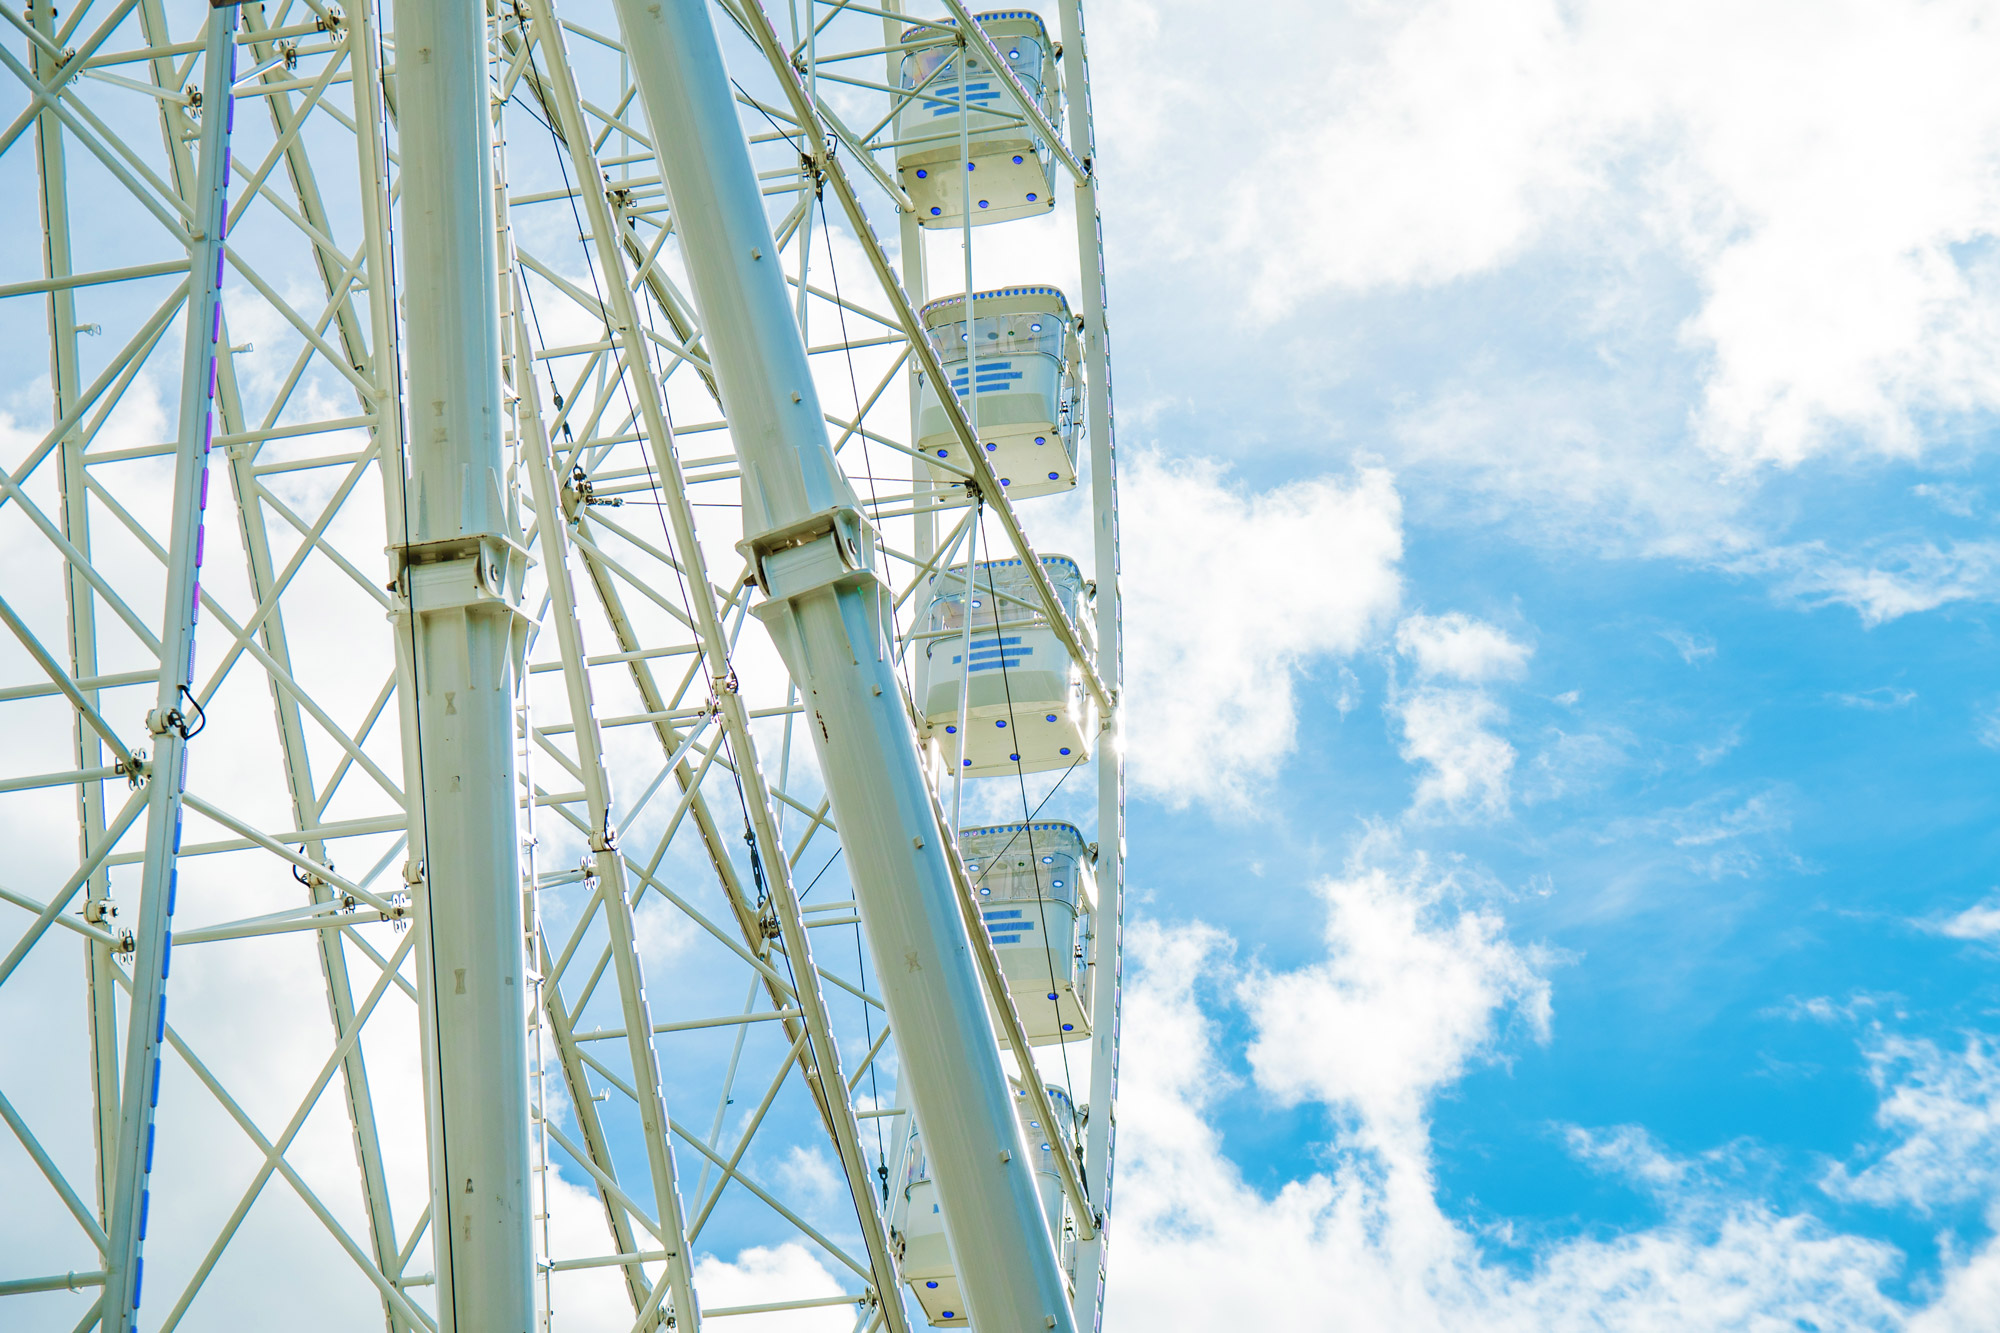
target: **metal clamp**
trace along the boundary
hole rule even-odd
[[[821,588],[882,581],[876,571],[874,530],[858,509],[851,506],[837,506],[742,540],[736,547],[750,562],[758,585],[771,600],[788,601]]]

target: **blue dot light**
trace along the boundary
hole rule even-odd
[[[927,1281],[926,1286],[930,1289],[936,1289],[939,1284],[935,1281]]]
[[[966,168],[968,171],[972,171],[976,170],[976,164],[971,162],[966,162]]]
[[[947,457],[949,452],[948,449],[938,449],[938,456],[942,458]]]
[[[989,207],[989,201],[981,199],[983,200],[978,201],[978,208],[985,209]]]
[[[1046,721],[1053,722],[1057,721],[1057,715],[1053,714],[1046,715]],[[1044,858],[1046,863],[1050,858]]]
[[[1057,993],[1053,992],[1049,992],[1046,997],[1050,1000],[1055,1000],[1058,998]]]
[[[1069,748],[1065,747],[1060,750],[1060,754],[1066,756],[1070,754],[1071,752]]]
[[[1032,203],[1036,201],[1037,197],[1036,193],[1029,193],[1026,197],[1027,201]]]
[[[997,450],[997,443],[987,442],[984,447],[989,452],[993,452]]]
[[[1010,760],[1018,763],[1021,757],[1016,753],[1009,756]]]
[[[996,728],[1004,729],[1008,725],[1005,719],[1000,719],[995,721]]]
[[[1034,442],[1039,446],[1046,444],[1046,436],[1037,436]]]
[[[1041,859],[1043,864],[1053,864],[1053,857],[1044,855]]]
[[[931,216],[940,216],[942,211],[940,207],[934,206],[930,210]]]
[[[1060,474],[1057,472],[1050,472],[1047,477],[1052,481],[1060,479]]]
[[[1063,880],[1056,879],[1051,881],[1053,887],[1060,888],[1064,886]]]
[[[1013,155],[1013,163],[1017,165],[1023,164],[1024,160],[1023,156],[1019,155]]]
[[[972,761],[968,759],[962,760],[962,766],[971,766]]]
[[[955,1317],[954,1312],[947,1310],[942,1312],[942,1317],[947,1319]]]
[[[957,730],[956,725],[949,725],[945,728],[948,734],[955,734]]]
[[[1074,1031],[1074,1025],[1072,1024],[1066,1023],[1062,1025],[1063,1031]]]
[[[1004,488],[1011,484],[1011,478],[1001,478],[1001,483]]]
[[[919,179],[923,179],[927,178],[927,170],[919,168],[916,173]]]
[[[991,891],[990,888],[985,887],[981,887],[978,892],[983,896],[990,895]]]

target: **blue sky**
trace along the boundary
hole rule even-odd
[[[1445,3],[1276,7],[1242,27],[1191,4],[1102,5],[1092,32],[1111,254],[1133,647],[1132,987],[1110,1327],[2000,1328],[2000,1068],[1995,1062],[1994,780],[2000,772],[1992,514],[2000,102],[1976,71],[1994,58],[1991,5]]]

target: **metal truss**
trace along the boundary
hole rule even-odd
[[[0,0],[0,177],[15,236],[42,235],[0,268],[9,381],[0,471],[0,1032],[0,1325],[24,1329],[193,1328],[254,1321],[411,1331],[440,1327],[429,1159],[441,1130],[426,1109],[422,1041],[427,878],[421,819],[409,612],[407,461],[423,405],[405,401],[398,51],[386,5],[254,0],[223,10],[181,0]],[[910,1129],[901,1062],[798,693],[751,613],[757,572],[742,554],[742,470],[612,0],[489,0],[486,10],[506,478],[495,501],[520,552],[521,690],[514,705],[537,1296],[542,1328],[683,1328],[824,1308],[831,1326],[904,1331],[926,1321],[906,1296],[888,1202]],[[951,383],[918,313],[928,298],[1019,275],[988,229],[920,229],[894,165],[904,37],[1007,64],[963,4],[716,1],[713,6],[778,253],[825,410],[829,438],[873,528],[894,614],[884,628],[915,726],[909,655],[924,648],[930,595],[997,556],[1025,561],[1027,600],[1080,663],[1105,731],[1083,773],[935,783],[935,824],[951,844],[961,802],[996,819],[1067,818],[1095,841],[1098,900],[1090,1039],[1031,1049],[957,852],[953,884],[1008,1064],[1045,1126],[1059,1123],[1046,1083],[1063,1084],[1082,1111],[1076,1140],[1057,1151],[1078,1327],[1100,1327],[1115,1129],[1123,841],[1117,528],[1110,367],[1081,3],[1050,0],[1068,116],[1059,126],[1011,75],[996,110],[1052,143],[1062,208],[1033,232],[1077,319],[1086,456],[1075,495],[1009,503],[958,400],[942,399],[964,468],[925,460],[916,446],[917,381]],[[1044,503],[1093,540],[1095,613],[1072,619],[1030,541]],[[786,1257],[745,1300],[728,1262],[756,1246]],[[228,153],[226,226],[207,214]]]

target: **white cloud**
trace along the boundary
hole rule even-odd
[[[1984,496],[1978,488],[1943,482],[1918,484],[1911,487],[1912,494],[1929,500],[1942,511],[1963,518],[1971,518],[1983,504]]]
[[[1917,698],[1916,691],[1894,686],[1881,686],[1858,691],[1838,693],[1828,696],[1835,702],[1847,707],[1871,711],[1883,711],[1899,709],[1907,706]]]
[[[1330,960],[1249,986],[1257,1080],[1286,1096],[1328,1097],[1357,1120],[1323,1151],[1326,1169],[1298,1173],[1269,1194],[1251,1185],[1225,1153],[1208,1111],[1233,1079],[1218,1055],[1215,1020],[1198,999],[1206,979],[1224,971],[1229,937],[1207,926],[1134,928],[1121,1125],[1120,1238],[1106,1317],[1113,1332],[1204,1327],[1319,1328],[1337,1311],[1339,1327],[1357,1333],[1464,1330],[1540,1333],[1605,1329],[1893,1329],[1903,1312],[1879,1287],[1898,1267],[1894,1249],[1725,1192],[1696,1164],[1676,1163],[1634,1131],[1571,1137],[1578,1156],[1633,1179],[1667,1205],[1664,1223],[1630,1232],[1541,1244],[1522,1274],[1483,1260],[1476,1235],[1440,1208],[1420,1115],[1430,1096],[1473,1062],[1496,1054],[1497,1015],[1512,1005],[1544,1024],[1546,988],[1529,956],[1507,943],[1495,919],[1450,904],[1428,875],[1357,868],[1330,895]],[[1325,977],[1335,1006],[1308,1037],[1296,1030],[1297,1004],[1262,1005],[1262,996],[1317,1000]],[[1387,1020],[1383,1049],[1405,1040],[1417,1049],[1377,1059],[1355,1052],[1356,1030]],[[1440,979],[1449,998],[1434,1004],[1403,992],[1398,960],[1414,961],[1411,991]],[[1398,1022],[1407,1002],[1426,1019]]]
[[[1270,775],[1295,744],[1297,692],[1315,663],[1362,648],[1400,599],[1401,503],[1388,472],[1361,467],[1345,479],[1322,477],[1256,493],[1231,483],[1220,466],[1206,462],[1174,463],[1140,452],[1128,463],[1122,486],[1129,720],[1126,735],[1135,783],[1172,803],[1201,798],[1238,799]]]
[[[1441,0],[1400,6],[1279,4],[1236,35],[1183,2],[1114,5],[1109,15],[1120,77],[1105,77],[1107,137],[1137,160],[1120,177],[1160,192],[1157,246],[1191,253],[1220,236],[1260,315],[1292,311],[1325,291],[1441,283],[1499,269],[1544,244],[1592,256],[1614,284],[1663,257],[1690,276],[1694,306],[1679,332],[1703,366],[1696,431],[1704,446],[1734,464],[1788,463],[1850,443],[1900,456],[1918,451],[1917,415],[2000,405],[2000,341],[1992,337],[2000,267],[1980,244],[2000,230],[2000,185],[1990,173],[1990,147],[2000,129],[2000,89],[1990,77],[2000,45],[1984,4],[1773,1],[1753,7],[1712,0],[1660,7],[1591,0]],[[1599,314],[1661,318],[1637,293],[1602,294]],[[1248,106],[1219,99],[1242,69],[1257,69],[1261,96]],[[1169,160],[1217,186],[1190,192]]]
[[[1550,727],[1539,751],[1535,754],[1522,790],[1523,799],[1530,804],[1543,803],[1595,789],[1608,775],[1626,763],[1631,738],[1621,733],[1603,734],[1588,731],[1573,733]]]
[[[1749,876],[1763,865],[1768,856],[1788,856],[1776,838],[1790,827],[1790,812],[1785,793],[1776,787],[1746,795],[1727,789],[1682,807],[1665,810],[1651,816],[1619,819],[1608,826],[1601,840],[1612,845],[1663,843],[1677,850],[1688,869],[1711,879]]]
[[[1496,626],[1455,612],[1435,617],[1419,613],[1406,618],[1396,629],[1397,651],[1413,660],[1420,675],[1448,677],[1467,682],[1519,678],[1533,649],[1512,639]]]
[[[841,1295],[841,1286],[819,1260],[799,1242],[788,1242],[772,1247],[754,1247],[743,1250],[732,1264],[710,1255],[699,1259],[693,1277],[704,1309],[749,1305],[771,1300],[773,1292],[785,1292],[784,1300]],[[726,1326],[748,1333],[849,1333],[856,1321],[851,1305],[838,1305],[731,1317]]]
[[[1717,653],[1717,645],[1712,637],[1678,629],[1670,629],[1661,632],[1661,637],[1668,641],[1687,665],[1696,665],[1714,658]]]
[[[1883,1205],[1906,1204],[1923,1211],[1942,1203],[1991,1198],[2000,1183],[2000,1059],[1985,1036],[1968,1034],[1962,1052],[1948,1052],[1930,1040],[1909,1038],[1877,1030],[1863,1044],[1869,1075],[1882,1096],[1876,1122],[1897,1139],[1895,1146],[1856,1172],[1836,1163],[1822,1182],[1833,1195]]]
[[[1770,578],[1777,592],[1806,606],[1844,605],[1856,611],[1869,627],[1960,601],[1989,599],[2000,592],[2000,543],[1987,541],[1937,542],[1926,540],[1877,543],[1854,553],[1835,552],[1821,542],[1774,547],[1728,563],[1733,569]]]
[[[836,1173],[834,1164],[819,1146],[805,1147],[794,1143],[777,1167],[777,1175],[788,1191],[805,1196],[817,1203],[844,1196],[843,1182]]]
[[[1422,687],[1407,693],[1393,705],[1403,732],[1402,757],[1428,767],[1418,780],[1412,807],[1413,813],[1498,816],[1506,811],[1509,801],[1509,782],[1516,756],[1513,746],[1491,729],[1507,720],[1505,710],[1479,689]]]
[[[1436,617],[1420,614],[1405,619],[1397,629],[1396,650],[1414,663],[1419,684],[1393,698],[1389,708],[1403,729],[1402,757],[1428,767],[1417,783],[1413,813],[1498,816],[1507,809],[1516,750],[1494,730],[1506,721],[1506,711],[1476,683],[1522,675],[1533,649],[1512,639],[1496,626],[1456,613]],[[1442,682],[1473,682],[1470,686]]]
[[[1982,1333],[1992,1327],[1994,1310],[2000,1309],[2000,1241],[1990,1241],[1965,1260],[1949,1269],[1941,1292],[1933,1305],[1913,1316],[1908,1325],[1908,1333]]]
[[[1990,898],[1949,918],[1933,928],[1939,933],[1949,937],[1970,940],[2000,940],[2000,898]]]
[[[1313,1100],[1344,1108],[1370,1126],[1408,1131],[1431,1093],[1455,1077],[1494,1041],[1496,1015],[1513,1007],[1540,1039],[1548,1036],[1551,1009],[1545,955],[1510,944],[1498,913],[1466,907],[1457,880],[1420,857],[1399,873],[1378,863],[1389,847],[1383,834],[1367,838],[1343,875],[1317,886],[1326,908],[1326,960],[1295,971],[1255,974],[1240,993],[1258,1033],[1247,1054],[1259,1086],[1286,1102]]]

